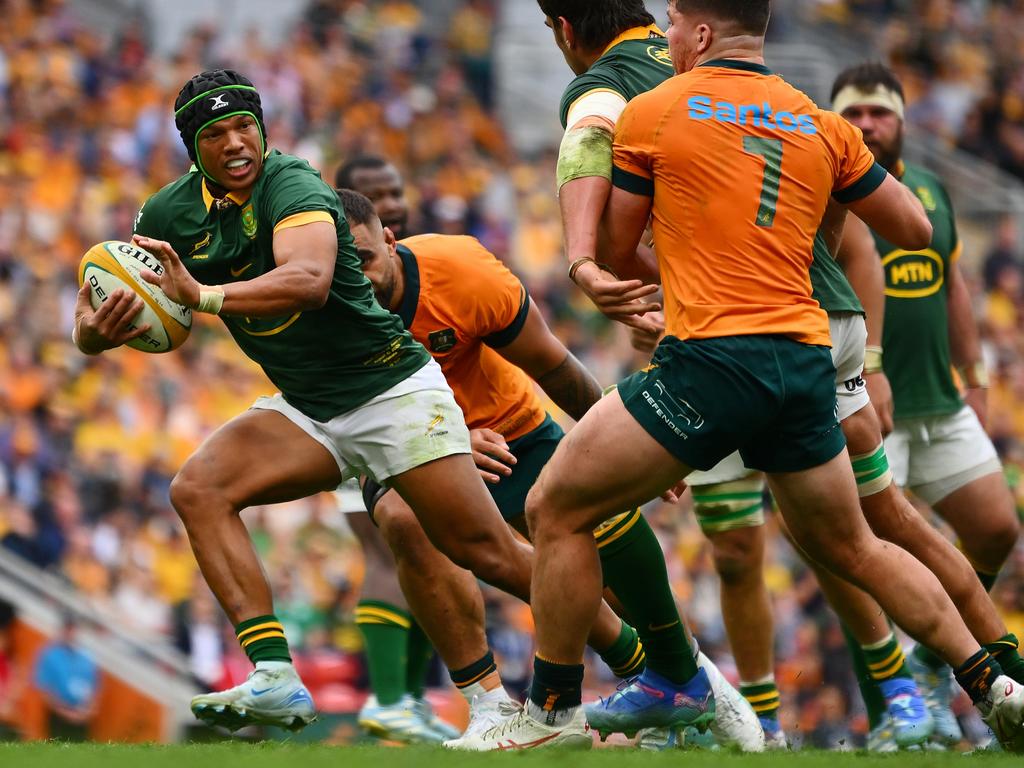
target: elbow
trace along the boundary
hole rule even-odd
[[[909,251],[919,251],[928,247],[932,241],[933,233],[933,226],[923,211],[918,215],[916,215],[902,227],[901,236],[898,243],[894,241],[897,246]]]
[[[311,278],[306,283],[300,300],[302,304],[302,311],[310,311],[322,309],[326,304],[330,293],[331,283],[330,275],[325,279],[321,276],[311,276]]]

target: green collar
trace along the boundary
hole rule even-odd
[[[699,65],[701,67],[719,67],[753,72],[764,75],[772,75],[771,70],[761,64],[733,59],[717,59],[710,60]]]

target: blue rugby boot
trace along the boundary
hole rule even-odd
[[[702,731],[707,729],[715,717],[715,700],[707,673],[702,669],[687,683],[678,685],[648,669],[638,677],[624,683],[617,692],[607,699],[586,706],[587,719],[592,730],[596,730],[603,741],[611,733],[622,733],[631,739],[641,730],[647,728],[671,728],[693,726]]]

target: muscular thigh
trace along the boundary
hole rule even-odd
[[[337,463],[328,450],[280,413],[267,410],[250,410],[228,422],[210,436],[190,458],[179,473],[181,477],[226,497],[238,509],[248,506],[289,501],[336,488],[341,483],[341,474]]]

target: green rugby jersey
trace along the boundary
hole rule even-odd
[[[884,351],[883,366],[893,390],[896,419],[952,414],[963,406],[953,379],[948,328],[948,302],[946,276],[959,256],[960,244],[953,211],[946,190],[934,175],[919,167],[905,164],[900,180],[913,190],[922,203],[933,226],[933,240],[927,249],[915,252],[902,251],[875,234],[875,240],[884,267],[886,286],[886,306],[883,342]]]
[[[609,90],[622,96],[627,102],[637,95],[652,89],[674,74],[666,38],[655,25],[629,29],[612,41],[598,60],[584,73],[576,77],[567,87],[562,97],[560,107],[560,118],[564,129],[572,106],[579,98],[593,91]]]
[[[658,28],[653,26],[629,29],[615,39],[588,71],[578,76],[569,84],[562,97],[560,107],[560,120],[565,128],[572,105],[583,96],[593,91],[610,90],[622,96],[627,102],[639,94],[653,89],[675,74],[666,39]],[[810,271],[814,297],[826,312],[863,312],[863,308],[841,269],[829,251],[823,238],[819,235],[814,240],[814,259]]]
[[[863,314],[864,310],[862,304],[849,283],[844,272],[829,250],[823,237],[819,232],[814,239],[813,252],[813,260],[809,271],[812,288],[812,296],[827,313],[849,312]]]
[[[245,354],[258,363],[290,404],[321,423],[355,408],[401,382],[429,362],[429,355],[404,329],[399,318],[380,307],[362,270],[340,202],[335,193],[305,161],[275,150],[269,153],[248,199],[240,200],[231,195],[222,203],[213,199],[200,172],[192,171],[158,191],[141,208],[135,223],[135,233],[170,242],[188,270],[201,284],[216,285],[251,279],[274,270],[273,239],[275,228],[287,220],[286,226],[322,219],[325,213],[335,222],[338,238],[338,256],[327,302],[323,308],[275,318],[220,316]]]

